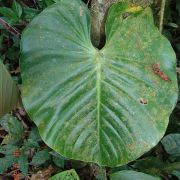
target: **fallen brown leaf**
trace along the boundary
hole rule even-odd
[[[49,178],[52,174],[53,172],[54,174],[55,170],[51,165],[47,168],[39,171],[37,173],[32,175],[30,179],[31,180],[48,180]]]

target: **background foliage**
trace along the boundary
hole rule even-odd
[[[180,95],[176,107],[174,110],[170,118],[170,122],[165,136],[157,146],[137,160],[124,166],[113,168],[105,168],[99,167],[95,164],[88,164],[63,158],[48,147],[43,143],[34,124],[28,117],[24,110],[20,108],[14,111],[0,119],[0,174],[1,172],[0,178],[7,179],[20,176],[21,179],[48,179],[50,176],[63,171],[71,169],[75,169],[81,179],[106,179],[106,174],[108,178],[111,173],[116,173],[116,176],[111,176],[111,180],[117,177],[117,172],[120,171],[118,179],[122,179],[120,176],[128,178],[127,172],[132,173],[135,171],[143,172],[139,176],[144,176],[146,174],[164,179],[180,179],[180,99]],[[34,17],[45,8],[53,3],[53,0],[0,0],[0,16],[6,23],[6,28],[0,22],[0,57],[6,66],[15,82],[21,87],[21,82],[19,64],[20,49],[19,45],[21,32],[31,20]],[[180,1],[168,0],[165,11],[164,28],[163,33],[170,41],[177,55],[177,67],[179,84],[180,86],[180,5]],[[160,1],[156,0],[152,5],[156,24],[158,25],[160,5]],[[121,175],[123,171],[125,174]],[[86,4],[89,1],[85,1]]]

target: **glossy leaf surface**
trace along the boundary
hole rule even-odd
[[[69,170],[67,170],[57,174],[50,178],[50,180],[62,180],[60,179],[65,180],[80,180],[75,170],[73,169]]]
[[[160,178],[149,175],[144,173],[131,170],[124,170],[122,171],[121,171],[114,173],[111,175],[110,174],[110,179],[113,180],[133,180],[131,179],[136,180],[160,180]]]
[[[88,9],[85,4],[79,0],[73,1],[65,0],[52,5],[35,18],[24,32],[22,36],[22,58],[21,63],[23,87],[22,91],[23,103],[28,113],[37,126],[44,141],[52,148],[64,156],[70,158],[90,162],[95,162],[101,165],[111,166],[115,166],[126,163],[135,159],[156,145],[165,132],[168,122],[169,116],[176,102],[177,96],[176,62],[175,55],[168,40],[159,33],[153,22],[153,18],[150,8],[144,9],[137,7],[132,7],[125,3],[119,3],[114,5],[110,8],[106,25],[106,43],[103,49],[99,50],[92,46],[90,38],[90,14]]]

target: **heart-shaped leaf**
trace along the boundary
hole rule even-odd
[[[46,9],[32,21],[22,36],[22,58],[21,63],[23,87],[22,94],[24,105],[28,113],[38,127],[43,140],[52,148],[64,156],[73,159],[91,162],[95,162],[101,165],[111,166],[115,166],[126,163],[135,159],[156,145],[165,132],[168,122],[169,116],[176,102],[177,96],[176,61],[175,55],[170,44],[167,39],[160,34],[154,25],[152,15],[150,8],[133,7],[125,3],[119,3],[115,4],[110,8],[106,25],[106,43],[103,49],[99,50],[92,46],[90,35],[90,14],[88,8],[79,0],[62,0]]]
[[[15,83],[12,79],[6,68],[3,64],[1,60],[0,61],[0,117],[7,113],[18,106],[20,101],[19,100],[19,93]]]

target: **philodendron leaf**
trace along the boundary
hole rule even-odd
[[[50,180],[62,180],[60,179],[65,180],[80,180],[75,170],[73,169],[69,170],[67,170],[57,174],[50,178]]]
[[[131,179],[136,180],[160,180],[160,178],[149,175],[144,173],[131,170],[124,170],[122,171],[121,171],[114,173],[111,175],[110,174],[110,179],[113,180],[133,180]]]
[[[180,156],[180,134],[168,134],[168,135],[164,137],[161,141],[161,142],[163,145],[167,153],[171,155],[175,155]]]
[[[0,116],[2,116],[18,106],[19,102],[19,93],[15,83],[12,79],[10,75],[3,64],[1,60],[0,61]]]
[[[110,8],[106,25],[106,43],[103,49],[99,50],[93,47],[90,38],[90,14],[88,9],[84,3],[79,0],[62,0],[46,9],[33,20],[23,33],[21,45],[22,49],[22,56],[21,65],[23,86],[22,91],[23,103],[28,113],[39,129],[40,134],[45,142],[52,148],[63,156],[69,158],[90,162],[95,162],[101,165],[112,166],[122,165],[135,159],[155,146],[164,134],[168,123],[169,116],[176,102],[177,96],[176,61],[175,55],[170,44],[166,38],[159,33],[153,22],[153,18],[150,8],[144,9],[137,7],[132,7],[125,3],[121,3],[115,4]]]

